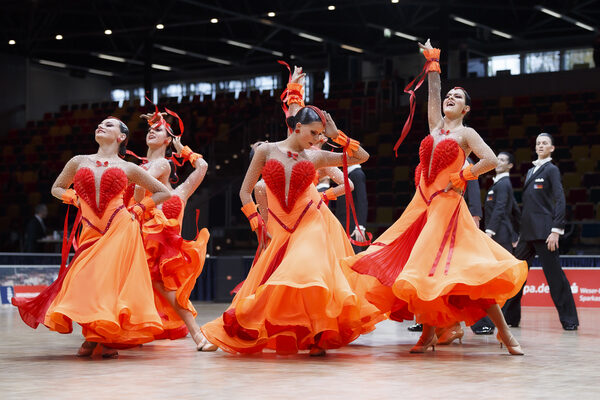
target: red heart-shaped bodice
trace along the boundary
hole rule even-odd
[[[97,216],[102,216],[110,201],[116,196],[121,194],[124,190],[127,184],[127,177],[124,171],[119,168],[108,168],[103,174],[100,181],[100,189],[99,204],[96,204],[96,190],[94,172],[88,168],[81,168],[76,173],[74,177],[74,188],[80,198],[82,199],[93,209]]]
[[[183,207],[183,203],[179,196],[174,195],[170,198],[162,203],[162,211],[166,218],[171,219],[178,219]]]
[[[295,164],[292,169],[288,192],[287,203],[285,197],[285,186],[286,182],[284,165],[279,161],[274,159],[269,159],[265,164],[262,171],[263,178],[266,184],[271,191],[277,198],[281,206],[287,214],[291,212],[298,198],[308,187],[313,182],[315,175],[315,169],[312,163],[308,161],[301,161]]]
[[[453,163],[457,158],[461,149],[457,142],[452,139],[445,139],[441,141],[433,149],[434,143],[434,139],[430,134],[421,143],[419,151],[420,161],[422,168],[422,173],[426,186],[428,186],[434,182],[438,174]]]

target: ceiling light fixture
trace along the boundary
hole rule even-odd
[[[172,68],[169,66],[158,64],[151,64],[152,68],[159,70],[170,71],[171,71]]]
[[[164,25],[159,23],[159,24],[156,25],[156,29],[161,30],[165,29],[164,28]]]
[[[364,51],[363,49],[348,45],[342,44],[339,46],[344,49],[358,53],[363,53]]]
[[[11,45],[15,45],[16,43],[16,41],[11,39],[11,40],[8,41],[8,44]]]
[[[561,14],[543,7],[539,7],[538,5],[538,10],[549,15],[559,19],[563,18]]]
[[[253,46],[249,44],[232,40],[226,40],[226,43],[231,45],[247,49],[252,49]]]
[[[114,56],[109,55],[100,53],[99,53],[95,55],[98,55],[96,56],[102,59],[124,63],[128,61],[125,58]]]
[[[460,17],[455,16],[452,18],[456,21],[472,27],[476,27],[478,25],[474,22]]]
[[[335,5],[329,5],[328,8],[329,11],[334,11],[336,9]]]
[[[302,32],[298,32],[297,35],[306,39],[312,40],[318,42],[323,42],[323,39],[319,37],[309,34]]]
[[[158,48],[164,51],[165,51],[181,55],[187,55],[187,51],[162,45],[157,45]]]
[[[37,61],[39,62],[39,63],[44,65],[56,67],[61,68],[66,68],[67,66],[66,64],[57,62],[50,61],[48,60],[41,59]]]
[[[493,29],[492,28],[491,33],[501,37],[503,37],[507,39],[511,39],[513,38],[512,35],[506,33],[498,30]]]
[[[88,69],[89,72],[94,74],[106,76],[114,76],[114,74],[112,72],[95,69],[89,68],[91,69]]]
[[[221,59],[220,58],[210,57],[205,58],[209,61],[216,63],[227,65],[231,65],[232,64],[230,61]]]
[[[214,24],[215,24],[219,22],[220,21],[216,18],[213,18],[209,21]]]
[[[111,35],[113,33],[112,30],[108,29],[107,28],[104,32],[105,35]]]
[[[398,36],[399,37],[413,41],[419,41],[419,38],[415,36],[408,34],[402,32],[394,31],[394,35]]]
[[[57,34],[55,37],[56,40],[62,40],[63,38],[64,37],[60,34]]]
[[[271,11],[272,12],[268,12],[267,16],[272,18],[276,16],[276,13]]]

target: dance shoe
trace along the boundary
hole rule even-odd
[[[520,345],[516,339],[511,333],[509,338],[508,343],[503,341],[500,335],[500,331],[499,331],[496,336],[496,337],[500,344],[500,348],[504,344],[511,355],[524,355],[524,353]]]
[[[477,335],[490,335],[494,333],[494,327],[486,326],[482,326],[471,330]]]
[[[410,353],[425,353],[430,346],[434,352],[435,350],[435,346],[437,343],[437,338],[435,334],[433,334],[433,335],[426,343],[422,335],[418,340],[417,344],[410,349]]]
[[[563,324],[563,329],[566,331],[574,331],[578,330],[578,325],[574,324]]]
[[[407,329],[412,332],[422,332],[423,328],[422,324],[416,324],[409,326]]]
[[[462,339],[464,336],[464,331],[460,325],[456,325],[451,327],[440,330],[438,337],[437,344],[440,345],[450,345],[454,340],[458,339],[459,343],[462,344]]]

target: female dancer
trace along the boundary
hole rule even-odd
[[[143,236],[155,295],[156,306],[162,318],[165,331],[161,338],[177,339],[186,335],[188,330],[196,344],[197,350],[201,350],[206,343],[195,320],[197,313],[189,299],[192,290],[204,264],[209,233],[206,228],[201,230],[194,241],[182,240],[181,235],[182,220],[186,202],[204,179],[208,165],[201,156],[193,152],[186,146],[182,145],[180,136],[175,136],[171,127],[164,119],[165,114],[157,112],[141,116],[148,120],[150,126],[146,138],[148,148],[147,157],[143,166],[151,176],[155,177],[169,188],[172,197],[161,205],[162,212],[156,211],[151,216],[147,214],[142,227]],[[165,157],[171,156],[171,145],[196,168],[185,181],[173,189],[171,183],[176,181],[175,165]],[[137,187],[135,195],[136,200],[149,195],[144,189]],[[183,133],[183,124],[179,126]]]
[[[24,321],[35,329],[40,322],[58,333],[72,333],[72,320],[81,325],[85,340],[78,352],[78,356],[90,356],[99,343],[103,357],[117,356],[116,347],[127,347],[151,341],[163,331],[161,320],[154,305],[152,286],[141,235],[135,217],[153,209],[157,205],[170,197],[168,189],[138,166],[122,160],[119,156],[124,156],[129,133],[125,124],[111,116],[100,123],[95,132],[95,139],[99,146],[98,152],[91,155],[79,155],[70,159],[52,186],[52,194],[66,203],[79,207],[83,222],[77,251],[66,272],[62,267],[58,279],[35,299],[13,299],[13,304],[18,307]],[[133,206],[130,214],[123,203],[123,195],[128,179],[150,191],[152,196]],[[69,189],[72,182],[75,189]]]
[[[377,277],[377,284],[367,292],[367,299],[396,320],[411,319],[414,312],[418,323],[423,323],[423,334],[411,352],[423,352],[436,345],[435,326],[448,327],[462,320],[471,325],[487,313],[499,329],[499,340],[506,345],[511,354],[523,354],[518,342],[512,335],[498,306],[516,293],[525,281],[527,270],[525,263],[519,261],[477,228],[461,195],[467,181],[496,167],[497,158],[473,128],[464,127],[463,118],[470,110],[470,101],[465,89],[455,88],[449,91],[443,103],[444,117],[440,112],[439,49],[433,49],[428,41],[423,47],[427,63],[425,69],[429,83],[429,98],[428,115],[430,134],[422,141],[419,152],[421,160],[414,176],[418,191],[402,216],[365,251],[342,261],[356,271]],[[480,159],[479,163],[465,167],[465,159],[473,151]]]
[[[346,148],[350,165],[368,160],[367,152],[337,129],[331,117],[314,106],[303,107],[295,116],[288,117],[287,123],[294,131],[283,141],[263,144],[257,148],[240,190],[242,210],[261,239],[265,226],[250,195],[261,174],[266,184],[269,208],[268,232],[272,234],[272,240],[256,261],[248,276],[226,312],[219,318],[203,326],[202,330],[207,339],[228,352],[237,353],[251,353],[270,348],[281,354],[295,353],[299,350],[310,350],[310,355],[324,355],[326,349],[338,348],[353,341],[361,334],[371,330],[379,315],[371,316],[360,315],[360,305],[341,269],[328,237],[326,223],[320,211],[322,203],[313,183],[316,169],[331,166],[340,166],[343,162],[343,154],[310,149],[321,137],[322,132]]]

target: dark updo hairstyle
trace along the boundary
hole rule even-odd
[[[498,154],[499,155],[503,154],[507,156],[508,160],[509,163],[515,165],[515,160],[513,154],[510,153],[505,151],[503,151]]]
[[[302,108],[294,115],[286,118],[286,123],[289,129],[292,131],[296,128],[297,122],[303,125],[308,124],[315,122],[321,122],[325,125],[324,119],[324,115],[319,115],[319,110],[315,107],[307,106]]]
[[[551,145],[554,145],[554,141],[552,135],[548,133],[544,132],[540,133],[537,137],[542,136],[548,137],[551,143]]]
[[[118,154],[120,158],[124,158],[126,155],[128,141],[130,136],[130,132],[126,124],[116,117],[110,116],[109,119],[114,119],[118,121],[119,123],[120,131],[126,135],[126,137],[124,141],[120,143],[119,148]]]
[[[176,166],[172,159],[173,155],[173,148],[172,139],[171,141],[168,145],[165,152],[165,157],[168,160],[171,170],[169,178],[169,182],[172,184],[176,184],[179,180],[179,178],[177,174]],[[168,129],[167,132],[168,134]]]

